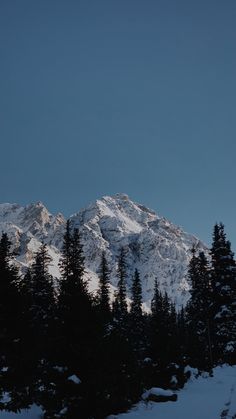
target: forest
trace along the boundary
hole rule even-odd
[[[117,263],[117,289],[113,298],[110,291],[110,271],[105,252],[102,256],[99,271],[99,286],[96,294],[90,293],[85,275],[85,262],[79,229],[73,228],[68,220],[64,236],[60,264],[61,278],[59,282],[49,274],[50,259],[46,245],[42,244],[37,252],[31,265],[23,274],[15,266],[14,245],[3,232],[0,242],[0,409],[15,412],[35,404],[42,407],[45,419],[60,418],[104,418],[108,415],[126,411],[139,400],[144,390],[156,386],[166,389],[175,389],[183,387],[188,378],[186,366],[197,368],[200,374],[205,371],[211,374],[213,367],[226,363],[236,365],[236,263],[222,223],[215,224],[210,254],[199,253],[193,247],[187,275],[191,289],[189,302],[179,312],[166,293],[161,293],[156,280],[149,312],[142,310],[142,280],[138,270],[134,268],[131,290],[127,290],[126,249],[121,248]]]

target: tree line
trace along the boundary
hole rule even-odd
[[[125,249],[121,248],[117,263],[117,291],[112,299],[110,293],[110,271],[106,253],[102,254],[99,270],[99,286],[95,296],[89,292],[85,272],[85,262],[79,229],[73,228],[68,220],[64,236],[60,263],[61,279],[56,288],[54,279],[49,273],[50,259],[46,245],[42,244],[35,256],[32,264],[23,277],[14,265],[12,245],[4,232],[0,242],[0,409],[16,412],[34,403],[42,407],[45,418],[103,418],[110,414],[124,411],[139,400],[144,389],[154,386],[166,388],[180,388],[188,378],[185,367],[190,365],[202,371],[211,371],[214,366],[225,362],[236,363],[236,267],[230,243],[226,238],[223,224],[215,224],[210,258],[193,248],[187,276],[191,286],[191,297],[187,305],[177,312],[175,306],[166,293],[161,293],[156,280],[149,313],[142,310],[142,282],[137,268],[133,274],[130,303],[127,298],[127,270]]]

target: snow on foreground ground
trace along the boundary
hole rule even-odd
[[[215,368],[213,377],[193,379],[186,384],[184,388],[178,392],[178,402],[155,403],[151,402],[147,403],[143,402],[140,403],[128,413],[115,416],[111,416],[108,418],[127,419],[134,419],[138,418],[143,419],[210,419],[236,419],[236,366],[232,367],[225,366]]]
[[[31,409],[25,410],[23,410],[19,413],[13,413],[1,411],[0,414],[0,419],[38,419],[42,417],[42,412],[40,408],[36,406],[32,406]]]
[[[112,415],[108,418],[127,419],[188,419],[236,419],[236,367],[223,366],[215,368],[214,373],[214,377],[192,379],[186,384],[184,388],[178,392],[178,402],[157,403],[149,402],[150,403],[141,402],[128,413],[115,416]],[[40,419],[40,409],[34,406],[29,410],[25,410],[18,414],[4,412],[0,412],[0,419]]]

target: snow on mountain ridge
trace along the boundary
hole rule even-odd
[[[129,291],[135,267],[139,269],[142,280],[144,302],[149,304],[152,297],[154,282],[156,278],[161,289],[167,292],[177,305],[185,303],[189,295],[188,291],[189,286],[186,280],[186,271],[190,255],[190,249],[194,246],[201,250],[207,250],[205,246],[195,237],[184,232],[181,228],[174,225],[164,218],[160,217],[151,210],[130,200],[126,194],[117,194],[113,196],[105,196],[70,217],[72,225],[79,228],[81,232],[87,271],[90,278],[90,290],[96,289],[98,281],[97,273],[101,259],[102,252],[105,251],[111,268],[111,281],[113,285],[117,286],[117,278],[116,274],[117,260],[121,247],[124,247],[126,254],[128,279],[127,283]],[[41,202],[22,207],[15,204],[0,204],[0,231],[6,231],[16,245],[19,255],[17,259],[20,266],[26,266],[31,263],[34,253],[43,241],[48,244],[53,261],[51,268],[51,274],[59,276],[58,264],[65,226],[65,218],[60,214],[55,216],[49,213],[45,206]]]
[[[64,231],[65,219],[61,214],[54,216],[49,212],[42,202],[37,202],[24,207],[17,204],[0,204],[0,232],[6,232],[15,246],[14,250],[18,253],[17,262],[18,266],[23,269],[30,265],[33,259],[35,253],[39,248],[42,242],[48,244],[50,256],[52,257],[53,261],[49,271],[54,275],[59,275],[58,265],[59,257],[58,243],[60,243]]]
[[[200,250],[206,250],[205,246],[196,238],[186,233],[180,228],[175,226],[165,219],[160,217],[152,211],[132,201],[125,195],[119,195],[104,197],[79,212],[71,217],[72,224],[80,228],[82,235],[87,264],[92,272],[97,272],[103,251],[105,251],[111,267],[112,284],[117,285],[116,269],[117,265],[117,259],[122,246],[126,252],[128,282],[128,289],[130,286],[135,267],[139,270],[142,278],[144,301],[149,304],[152,297],[154,282],[156,278],[161,289],[167,291],[177,305],[184,304],[189,296],[188,290],[189,286],[186,279],[186,271],[190,256],[190,249],[194,246]]]

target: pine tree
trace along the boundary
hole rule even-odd
[[[87,404],[87,413],[90,407],[87,398],[89,394],[88,389],[90,383],[91,392],[93,395],[93,384],[90,380],[91,369],[95,370],[94,362],[95,350],[97,346],[97,320],[93,313],[92,302],[87,287],[87,282],[85,278],[85,271],[83,251],[79,229],[72,229],[68,220],[64,237],[60,265],[62,276],[58,299],[56,345],[54,356],[54,376],[52,382],[55,384],[53,392],[48,394],[48,399],[43,403],[47,412],[47,417],[51,418],[56,416],[68,418],[73,418],[79,415],[82,419],[86,417],[86,406]],[[69,377],[77,377],[82,381],[83,385],[75,384]]]
[[[132,298],[130,314],[135,320],[136,318],[138,322],[142,317],[142,289],[141,285],[140,276],[138,271],[136,268],[134,275],[131,291],[131,300]]]
[[[155,364],[159,360],[165,344],[161,338],[163,324],[162,326],[163,321],[162,316],[163,298],[159,290],[157,280],[155,280],[153,297],[151,301],[151,306],[150,329],[150,340],[151,356]]]
[[[131,336],[134,330],[131,331],[130,324],[131,319],[128,310],[126,298],[126,284],[127,278],[126,257],[124,248],[122,248],[119,255],[117,272],[118,274],[118,287],[113,304],[113,325],[109,339],[109,347],[110,358],[109,369],[111,374],[109,378],[110,382],[110,398],[111,402],[110,406],[115,406],[118,411],[128,408],[132,400],[137,400],[137,395],[140,395],[140,382],[138,360],[137,352],[134,351],[134,343]],[[136,300],[135,307],[133,304],[133,309],[135,312],[139,312],[137,294],[136,292]],[[136,275],[136,279],[140,280]]]
[[[189,263],[188,272],[188,279],[191,285],[192,289],[195,289],[195,283],[197,282],[198,274],[198,260],[195,247],[192,247],[191,252],[192,255]]]
[[[134,275],[131,290],[131,307],[129,315],[130,319],[130,341],[135,353],[136,351],[139,358],[144,350],[144,319],[142,311],[142,290],[140,276],[138,271],[136,268]]]
[[[124,248],[121,248],[120,255],[118,261],[118,271],[117,269],[118,277],[117,292],[115,296],[115,301],[113,305],[114,312],[114,316],[118,324],[124,328],[125,327],[125,323],[127,319],[128,310],[126,296],[126,282],[127,278],[126,265],[125,251]]]
[[[188,275],[191,286],[191,298],[187,306],[188,341],[188,351],[191,365],[195,366],[199,368],[208,369],[212,367],[212,344],[211,340],[212,330],[211,314],[210,310],[212,297],[208,262],[204,253],[201,251],[197,257],[194,248],[192,254],[192,258],[190,262]]]
[[[63,237],[62,254],[63,256],[60,261],[59,264],[62,276],[62,278],[68,279],[71,272],[71,248],[72,244],[71,235],[71,224],[70,220],[67,220],[66,225],[66,229]]]
[[[174,304],[171,301],[166,291],[162,299],[161,325],[161,331],[160,335],[161,341],[165,342],[166,347],[163,351],[161,355],[163,366],[166,362],[166,366],[170,363],[175,362],[177,357],[176,348],[177,319],[176,321],[177,316]]]
[[[32,265],[30,274],[28,274],[28,280],[32,283],[30,284],[32,296],[32,305],[31,310],[32,326],[34,330],[37,330],[37,335],[38,340],[48,335],[53,315],[55,302],[53,282],[53,278],[49,273],[49,266],[51,261],[51,257],[49,256],[46,244],[42,244],[39,249],[35,256],[35,259]]]
[[[14,264],[14,256],[11,250],[11,243],[8,238],[7,234],[3,233],[0,242],[0,368],[1,372],[0,377],[0,393],[8,392],[10,401],[1,404],[1,408],[17,411],[20,408],[27,407],[29,403],[25,381],[25,377],[22,378],[23,371],[22,368],[23,360],[21,359],[22,351],[22,330],[23,326],[22,315],[22,303],[18,289],[19,277],[18,271]]]
[[[65,338],[77,345],[75,341],[79,341],[79,337],[81,330],[86,322],[84,318],[83,310],[86,310],[90,304],[89,295],[87,291],[87,284],[84,278],[85,268],[84,263],[83,248],[81,242],[79,231],[78,229],[71,230],[70,223],[68,220],[64,239],[62,253],[62,257],[60,263],[62,278],[60,286],[60,292],[58,302],[58,313],[61,320],[63,332],[65,334]]]
[[[53,388],[51,371],[52,367],[55,348],[54,338],[55,318],[55,297],[54,292],[53,279],[49,272],[49,268],[51,260],[46,244],[42,244],[36,253],[31,268],[26,274],[21,285],[21,292],[26,303],[26,309],[24,312],[24,316],[26,323],[26,329],[28,329],[28,336],[25,336],[25,343],[31,345],[34,341],[34,349],[30,351],[28,346],[27,349],[28,364],[26,367],[26,373],[29,374],[28,378],[30,382],[30,387],[34,389],[34,401],[43,405],[46,397],[47,399],[47,393],[51,392]]]
[[[153,362],[152,376],[153,383],[151,384],[168,385],[170,378],[170,373],[169,368],[170,364],[176,361],[177,357],[177,353],[176,344],[177,340],[176,336],[177,334],[176,313],[166,292],[162,295],[158,287],[157,281],[155,281],[154,292],[153,298],[151,302],[150,332],[150,352]]]
[[[234,259],[234,255],[232,251],[230,242],[226,239],[226,235],[224,229],[224,225],[221,223],[214,226],[212,249],[211,248],[212,260],[212,286],[214,298],[213,310],[214,316],[214,352],[216,360],[236,363],[236,267]]]
[[[14,326],[15,318],[19,304],[18,297],[17,285],[18,279],[18,272],[12,263],[13,259],[13,255],[11,251],[11,243],[7,235],[8,234],[3,233],[0,242],[0,328],[1,332],[0,335],[1,343],[0,347],[3,352],[7,355],[8,349],[8,343],[10,343],[13,338],[15,333],[17,334],[17,330]]]
[[[62,276],[58,304],[59,302],[59,316],[64,325],[65,333],[68,334],[68,338],[72,338],[73,335],[78,333],[80,324],[81,328],[85,322],[83,311],[91,307],[91,303],[87,287],[87,282],[84,277],[85,271],[83,251],[79,232],[78,228],[71,231],[69,222],[68,221],[64,239],[61,259],[60,264]]]
[[[154,287],[154,293],[153,297],[151,301],[151,309],[152,317],[158,319],[159,315],[160,316],[162,304],[162,298],[158,285],[157,280],[155,280]]]
[[[105,323],[109,322],[111,319],[110,299],[109,295],[110,287],[110,283],[109,276],[110,272],[108,267],[108,263],[106,257],[105,252],[103,252],[100,266],[99,271],[99,279],[98,300],[98,306],[99,312],[102,318]]]
[[[21,361],[19,368],[19,378],[21,382],[27,390],[27,393],[25,399],[29,401],[25,406],[21,405],[21,407],[27,407],[37,400],[37,390],[39,383],[41,372],[39,372],[41,359],[46,356],[45,341],[46,336],[41,340],[41,333],[39,330],[40,336],[36,333],[39,328],[35,327],[33,316],[34,307],[33,292],[33,280],[30,267],[25,273],[20,280],[19,285],[19,291],[21,298],[22,308],[21,312],[22,316],[21,329],[20,333],[21,335],[20,341],[21,343],[19,352]],[[48,329],[48,337],[50,332]],[[32,346],[32,341],[35,344]],[[21,401],[23,398],[21,395]]]
[[[180,311],[177,314],[177,342],[178,354],[179,362],[183,364],[185,362],[187,355],[187,328],[186,313],[186,309],[182,306]]]
[[[71,236],[71,257],[70,264],[71,274],[73,278],[74,282],[76,282],[79,290],[80,290],[81,294],[81,295],[85,295],[88,296],[88,286],[87,282],[85,278],[85,268],[84,264],[85,260],[83,253],[83,248],[79,231],[77,228],[74,228],[73,232]]]

